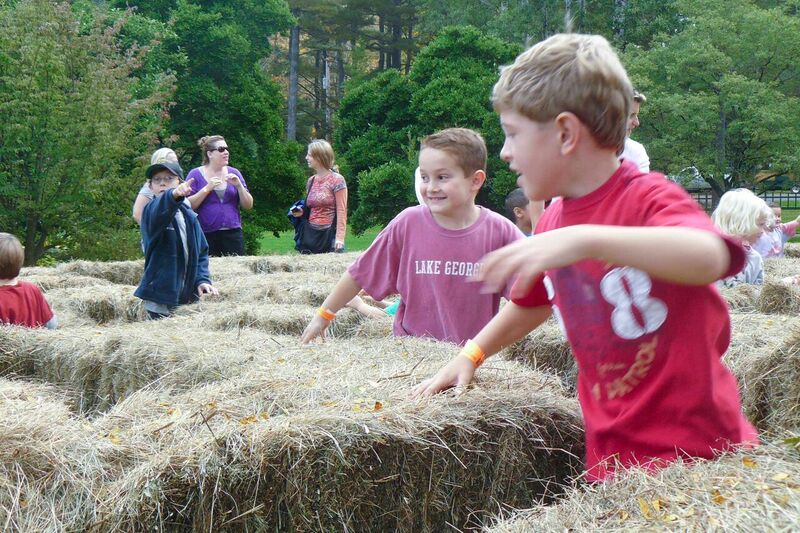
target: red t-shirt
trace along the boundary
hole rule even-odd
[[[41,327],[53,318],[53,312],[38,287],[28,282],[20,281],[15,285],[0,285],[0,323],[10,324],[31,327]]]
[[[593,260],[584,260],[568,267],[548,271],[527,294],[512,301],[526,307],[551,305],[572,347],[579,368],[578,391],[584,417],[586,436],[586,465],[589,480],[609,478],[617,462],[624,466],[638,464],[654,468],[678,457],[713,457],[716,450],[725,450],[732,444],[757,441],[757,432],[742,414],[736,379],[720,360],[729,345],[731,332],[728,308],[715,286],[687,286],[660,281],[635,268],[614,266]],[[740,271],[746,256],[740,244],[717,231],[707,215],[683,189],[657,173],[641,174],[631,162],[623,162],[619,170],[600,188],[584,197],[553,202],[537,224],[536,233],[579,224],[598,224],[618,226],[677,226],[703,229],[721,235],[730,250],[732,264],[723,278]]]

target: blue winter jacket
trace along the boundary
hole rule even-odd
[[[183,203],[183,198],[177,201],[173,198],[172,189],[168,189],[145,206],[141,220],[141,232],[145,253],[145,265],[143,277],[134,294],[139,298],[170,306],[195,302],[198,298],[197,286],[203,283],[211,284],[208,266],[208,245],[194,211]],[[184,251],[175,215],[178,209],[183,214],[186,225],[186,237],[189,257],[186,263],[186,281],[181,290],[183,279]]]

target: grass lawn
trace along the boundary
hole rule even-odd
[[[260,248],[260,254],[264,255],[296,253],[294,249],[294,230],[280,232],[277,238],[270,232],[265,232],[259,240]],[[348,228],[345,240],[346,246],[346,251],[362,251],[369,247],[382,228],[377,225],[367,230],[364,234],[355,236],[349,226]]]

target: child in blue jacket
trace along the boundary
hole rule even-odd
[[[146,171],[149,186],[156,198],[144,207],[141,222],[141,232],[145,255],[145,266],[142,280],[134,294],[144,301],[149,318],[157,319],[169,316],[177,305],[195,302],[204,295],[218,295],[217,289],[212,286],[208,266],[208,245],[194,211],[184,203],[185,197],[191,194],[191,180],[183,182],[183,171],[176,162],[165,162],[152,165]]]

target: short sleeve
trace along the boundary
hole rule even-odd
[[[334,173],[331,182],[331,189],[333,193],[335,193],[343,189],[347,189],[346,183],[344,177],[337,173]]]
[[[518,294],[518,279],[514,281],[511,291],[512,296],[511,301],[517,305],[528,308],[550,305],[550,303],[544,283],[544,276],[540,275],[526,293]]]
[[[728,249],[730,256],[729,269],[721,278],[729,277],[742,270],[746,262],[746,252],[741,243],[733,237],[725,234],[717,228],[695,200],[682,188],[676,184],[662,178],[650,182],[658,184],[646,191],[642,198],[643,202],[640,207],[645,213],[645,225],[656,227],[684,227],[698,229],[712,232],[721,238]]]
[[[378,235],[369,248],[348,268],[348,272],[358,284],[362,288],[373,298],[380,300],[391,294],[398,293],[397,287],[398,267],[400,260],[400,252],[401,248],[397,243],[402,240],[397,238],[398,225],[395,219],[382,231]]]
[[[192,179],[194,180],[191,185],[192,196],[193,195],[199,192],[207,183],[201,172],[198,167],[190,171],[186,178],[187,180]]]
[[[150,189],[149,185],[146,181],[137,194],[147,197],[149,199],[153,199],[155,196],[151,189]]]

